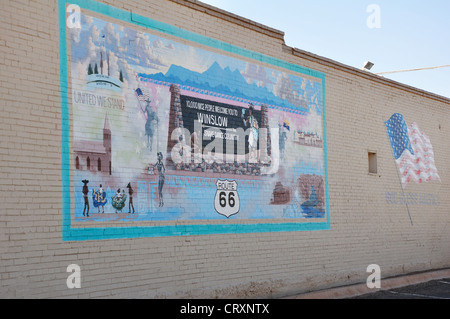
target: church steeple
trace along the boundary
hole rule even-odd
[[[104,125],[104,130],[109,130],[110,132],[110,126],[108,116],[108,114],[106,114]]]
[[[104,124],[103,133],[103,144],[107,153],[111,153],[111,130],[109,122],[108,115],[106,115]]]

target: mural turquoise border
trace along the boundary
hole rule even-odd
[[[258,53],[238,47],[188,31],[142,16],[91,0],[59,0],[60,81],[61,91],[61,132],[62,204],[63,215],[62,222],[62,241],[73,241],[96,240],[127,238],[155,237],[201,235],[249,233],[306,231],[330,230],[330,215],[328,191],[328,166],[325,101],[325,74]],[[145,27],[186,40],[275,66],[306,75],[312,76],[322,80],[322,98],[324,161],[326,207],[326,222],[276,223],[222,224],[173,225],[165,226],[98,227],[88,228],[80,228],[72,227],[71,220],[71,191],[70,168],[69,110],[68,93],[67,50],[66,35],[66,4],[75,4],[81,8],[129,23]]]

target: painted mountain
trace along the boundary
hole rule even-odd
[[[215,61],[208,70],[202,73],[196,72],[177,65],[172,65],[169,69],[166,74],[161,73],[147,74],[140,73],[139,76],[144,78],[189,86],[205,90],[266,104],[289,108],[299,112],[309,113],[311,106],[304,97],[298,98],[299,94],[301,96],[306,93],[308,97],[313,93],[320,98],[321,89],[320,84],[312,85],[308,79],[306,84],[306,88],[302,88],[293,82],[287,85],[288,91],[288,96],[291,95],[293,90],[298,91],[294,104],[285,98],[281,98],[266,88],[253,84],[249,84],[242,74],[238,70],[232,71],[229,67],[223,68]],[[314,107],[320,115],[321,111],[320,108],[321,102],[316,99]]]

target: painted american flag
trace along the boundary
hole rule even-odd
[[[405,189],[408,183],[412,181],[419,183],[427,182],[433,180],[440,180],[435,164],[433,148],[429,138],[426,134],[421,131],[416,123],[412,123],[409,127],[405,121],[403,115],[396,113],[389,120],[385,122],[396,162],[399,169],[402,188]]]
[[[145,102],[146,99],[150,97],[146,94],[144,94],[140,88],[137,88],[135,91],[137,97],[139,101]]]
[[[138,100],[139,105],[142,113],[144,116],[145,120],[147,120],[148,116],[147,112],[145,111],[145,107],[142,106],[141,102],[144,103],[145,103],[147,99],[150,99],[149,95],[143,93],[143,91],[139,88],[138,87],[135,91],[136,96]]]

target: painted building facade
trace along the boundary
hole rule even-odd
[[[40,0],[43,20],[26,7],[19,14],[31,15],[29,28],[10,18],[5,23],[5,69],[19,62],[24,71],[14,76],[13,87],[2,78],[5,106],[2,140],[2,177],[7,213],[1,217],[2,279],[1,297],[79,297],[85,287],[90,291],[85,297],[276,297],[365,281],[367,266],[376,262],[387,276],[450,266],[448,196],[450,186],[445,165],[450,156],[447,137],[450,100],[286,46],[281,32],[195,1],[143,1],[144,9],[122,1],[112,3],[87,0],[48,2]],[[65,281],[67,265],[76,263],[82,268],[83,289],[69,290]],[[40,54],[28,55],[26,49],[14,47],[23,42]],[[97,284],[107,275],[112,286]],[[5,12],[14,12],[12,2]],[[57,27],[45,21],[58,21]]]

